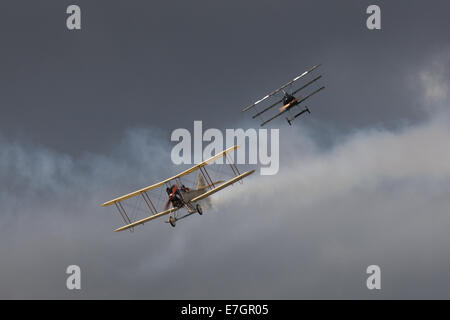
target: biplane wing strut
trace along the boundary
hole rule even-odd
[[[191,200],[191,202],[196,202],[201,200],[229,186],[251,174],[256,170],[251,170],[246,172],[245,172],[231,179],[217,187],[214,188],[210,190]]]

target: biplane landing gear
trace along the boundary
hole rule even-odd
[[[197,212],[201,215],[203,214],[203,211],[201,206],[199,205],[201,204],[197,204],[196,207]]]
[[[171,226],[174,227],[176,226],[176,219],[171,216],[170,215],[168,220]]]

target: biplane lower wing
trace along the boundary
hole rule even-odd
[[[169,209],[156,214],[150,216],[143,219],[139,220],[127,225],[121,227],[115,230],[115,232],[117,232],[129,229],[141,224],[143,224],[147,222],[165,215],[169,214],[178,210],[180,208],[171,208]]]
[[[222,184],[221,185],[210,190],[191,200],[191,202],[196,202],[208,197],[213,194],[231,185],[240,180],[253,173],[256,170],[250,170],[235,177]]]

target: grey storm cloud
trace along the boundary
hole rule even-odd
[[[318,144],[311,129],[298,126],[282,131],[280,147],[282,166],[276,176],[251,176],[241,185],[234,186],[215,195],[212,202],[213,208],[201,217],[193,216],[173,229],[158,220],[138,228],[134,233],[112,233],[121,222],[113,208],[103,208],[99,205],[113,196],[131,191],[168,176],[180,169],[169,162],[171,146],[166,130],[140,127],[128,130],[117,144],[104,152],[87,152],[74,156],[47,147],[1,137],[0,161],[2,218],[0,226],[0,298],[9,298],[326,298],[448,298],[450,294],[449,214],[450,200],[450,121],[448,93],[448,54],[430,56],[430,63],[422,66],[416,75],[421,84],[421,91],[417,93],[426,116],[420,123],[402,124],[393,130],[378,126],[355,130],[352,134],[342,135],[327,147]],[[82,290],[75,292],[65,289],[65,268],[71,264],[80,265],[82,272]],[[382,274],[382,291],[373,293],[365,287],[366,267],[372,264],[380,265]]]
[[[290,298],[450,298],[449,235],[450,137],[448,15],[448,0],[419,0],[377,1],[381,8],[382,30],[366,30],[366,9],[373,1],[206,1],[76,1],[82,11],[82,31],[68,32],[65,22],[68,1],[2,1],[0,5],[0,66],[0,298]],[[280,172],[274,176],[251,175],[243,182],[214,195],[211,210],[180,222],[174,230],[160,220],[136,228],[136,232],[113,233],[123,223],[114,208],[101,208],[102,202],[162,179],[183,169],[170,162],[170,133],[176,128],[192,129],[193,120],[202,120],[204,128],[247,128],[259,125],[240,109],[318,62],[325,90],[308,104],[313,114],[300,118],[291,129],[281,120],[272,125],[280,128]],[[82,291],[67,291],[65,268],[73,263],[82,267]],[[382,267],[381,291],[366,290],[366,268],[373,263]]]

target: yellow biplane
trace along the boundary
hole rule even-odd
[[[177,221],[195,213],[202,215],[203,210],[199,202],[204,199],[246,177],[254,172],[254,169],[241,174],[233,161],[229,160],[229,164],[232,170],[234,177],[226,181],[223,180],[213,181],[210,175],[206,169],[206,166],[224,157],[228,159],[228,154],[238,148],[238,146],[233,146],[190,168],[170,178],[128,194],[119,197],[102,204],[102,206],[106,206],[115,205],[126,225],[115,230],[116,232],[128,229],[132,231],[134,227],[163,216],[169,215],[167,222],[174,228]],[[151,215],[133,222],[130,218],[123,204],[125,201],[139,196],[145,204],[146,209],[150,211]],[[158,212],[149,194],[150,191],[163,187],[166,186],[166,191],[168,198],[163,211]],[[195,188],[188,188],[181,182],[180,178],[189,175],[199,169],[197,185]],[[188,213],[180,216],[178,210],[185,207]]]

